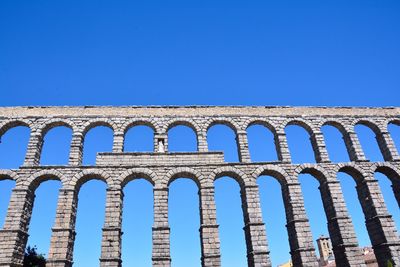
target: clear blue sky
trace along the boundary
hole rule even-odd
[[[79,105],[218,104],[255,105],[341,105],[378,106],[397,105],[400,79],[400,22],[398,1],[286,1],[141,1],[0,1],[0,71],[1,105]]]
[[[203,1],[19,1],[0,1],[0,106],[33,105],[191,105],[196,104],[233,105],[400,106],[400,3],[395,1]],[[199,223],[197,186],[189,179],[179,179],[170,185],[171,252],[174,266],[200,266]],[[151,266],[152,186],[145,181],[138,180],[125,186],[123,234],[123,259],[126,266]],[[106,185],[98,181],[90,181],[81,188],[77,220],[77,236],[74,256],[75,266],[96,266],[98,262]],[[239,187],[232,179],[222,178],[215,183],[218,222],[220,226],[222,258],[225,267],[242,267],[246,261]],[[259,181],[263,213],[274,266],[289,259],[285,219],[279,184],[271,177],[262,177]],[[50,180],[38,188],[30,230],[29,244],[37,245],[40,252],[47,253],[60,183]],[[5,134],[0,145],[0,168],[17,168],[22,161],[29,134],[28,129],[15,128]],[[323,210],[315,179],[306,175],[300,178],[314,239],[327,232]],[[70,131],[62,128],[53,130],[47,135],[42,160],[42,164],[63,164],[67,160]],[[345,199],[356,228],[357,236],[362,247],[370,243],[364,225],[364,219],[355,192],[353,179],[340,174]],[[248,130],[252,160],[257,161],[277,159],[270,133],[259,126]],[[100,127],[88,133],[85,143],[85,164],[93,164],[96,152],[111,150],[112,132]],[[294,162],[314,162],[306,134],[302,129],[289,127],[287,133]],[[209,132],[210,149],[224,150],[227,162],[237,160],[232,131],[218,126]],[[129,132],[126,146],[129,151],[152,150],[151,132],[144,127]],[[177,128],[170,131],[170,148],[174,150],[192,150],[195,145],[193,135],[184,128]],[[324,132],[331,158],[336,161],[347,161],[340,135],[329,127]],[[386,177],[377,174],[389,209],[400,228],[400,212]],[[373,160],[380,159],[375,139],[367,128],[356,129],[367,155]],[[12,183],[0,180],[0,227],[4,220]],[[392,126],[389,130],[400,148],[400,127]]]

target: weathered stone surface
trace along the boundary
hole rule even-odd
[[[367,227],[380,266],[386,266],[389,259],[396,266],[400,266],[400,241],[393,221],[387,210],[374,176],[375,171],[383,172],[392,180],[395,197],[400,202],[400,157],[387,128],[389,121],[400,125],[400,108],[336,108],[314,107],[220,107],[193,106],[183,107],[0,107],[0,136],[13,126],[28,125],[32,131],[23,167],[16,170],[0,170],[0,179],[14,179],[17,187],[13,190],[4,227],[0,232],[0,266],[22,266],[23,253],[27,239],[27,232],[34,199],[34,191],[41,182],[47,179],[58,179],[62,182],[49,253],[48,266],[72,266],[77,200],[80,186],[91,176],[104,180],[108,186],[100,262],[100,266],[121,266],[121,234],[123,197],[122,188],[130,181],[137,178],[145,178],[154,185],[153,266],[170,266],[170,230],[168,220],[168,187],[170,182],[179,177],[188,177],[193,179],[199,187],[200,227],[202,266],[216,267],[221,265],[220,244],[214,199],[214,179],[228,174],[240,183],[248,262],[248,266],[271,266],[266,232],[261,213],[258,188],[256,181],[261,174],[275,177],[281,184],[286,213],[288,237],[294,266],[318,266],[311,233],[298,178],[299,173],[309,173],[318,179],[337,266],[365,266],[336,176],[339,171],[348,172],[356,181],[359,200],[363,208]],[[68,126],[73,132],[68,166],[39,166],[44,135],[50,128],[61,125]],[[246,130],[252,124],[262,124],[274,133],[278,161],[251,163]],[[232,127],[237,136],[239,163],[224,163],[222,152],[208,152],[207,129],[218,122]],[[82,166],[82,156],[85,134],[92,128],[99,125],[108,126],[115,132],[112,153],[98,153],[96,166]],[[292,124],[300,125],[308,131],[317,164],[292,164],[284,128]],[[154,153],[124,153],[124,142],[125,134],[129,128],[137,125],[147,125],[154,129]],[[168,130],[177,124],[191,127],[197,134],[198,152],[168,153]],[[342,132],[351,162],[332,164],[329,159],[321,129],[326,124],[334,126]],[[375,133],[385,161],[374,163],[367,162],[353,127],[359,123],[369,126]]]

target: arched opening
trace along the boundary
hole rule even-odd
[[[309,220],[311,230],[313,238],[314,246],[316,248],[318,248],[317,239],[322,236],[329,236],[327,224],[326,216],[319,188],[320,183],[313,175],[306,173],[301,173],[298,178],[300,183],[303,196],[306,213]],[[328,261],[328,257],[324,258],[323,255],[319,255],[320,262],[324,262]]]
[[[0,168],[9,169],[16,169],[20,167],[23,163],[25,158],[26,153],[30,135],[30,128],[26,126],[17,126],[7,130],[2,136],[0,133]]]
[[[365,222],[365,217],[359,199],[356,187],[357,185],[354,177],[343,171],[337,173],[337,178],[340,182],[343,195],[349,215],[352,221],[357,238],[360,247],[364,247],[371,246],[371,244]]]
[[[124,151],[127,152],[153,152],[154,150],[154,131],[151,127],[143,125],[138,125],[133,127],[129,128],[125,134],[124,143]]]
[[[243,229],[244,225],[241,196],[240,187],[237,181],[230,177],[221,177],[214,182],[215,188],[215,197],[217,216],[217,222],[219,226],[219,234],[221,243],[220,247],[221,253],[221,258],[222,266],[247,266],[246,254],[246,246],[245,237]]]
[[[70,145],[72,138],[72,130],[65,126],[58,126],[52,128],[46,132],[43,141],[43,146],[41,155],[40,160],[40,165],[67,165],[69,160]]]
[[[2,177],[0,177],[0,229],[2,229],[4,224],[5,219],[7,215],[7,211],[13,188],[15,187],[15,181],[10,179],[5,179]]]
[[[50,180],[39,183],[41,184],[36,188],[35,192],[35,196],[31,219],[29,225],[29,235],[27,245],[31,247],[37,246],[37,252],[45,255],[45,258],[47,258],[47,253],[49,250],[52,232],[52,228],[54,224],[56,214],[58,197],[59,191],[62,185],[59,180]],[[48,179],[56,179],[55,177],[51,177]]]
[[[261,162],[276,161],[278,160],[276,148],[274,142],[274,135],[271,130],[264,126],[260,124],[254,124],[247,128],[247,132],[249,149],[251,160],[253,162]]]
[[[122,228],[123,232],[122,239],[122,260],[124,266],[152,266],[152,234],[153,212],[153,185],[145,179],[141,178],[136,178],[126,185],[123,190],[124,196],[122,222]]]
[[[400,176],[392,170],[384,167],[382,167],[377,169],[375,173],[375,177],[378,181],[379,186],[381,190],[386,206],[388,210],[389,214],[391,214],[394,221],[397,229],[400,229],[400,214],[399,203],[396,197],[396,193],[399,198],[400,190],[399,192],[400,186]]]
[[[268,243],[270,251],[270,258],[273,266],[278,266],[278,264],[283,264],[289,261],[290,257],[290,250],[287,231],[285,226],[286,224],[286,217],[284,204],[282,196],[282,189],[278,180],[271,176],[263,176],[258,177],[257,182],[259,186],[260,194],[260,199],[263,218],[266,228]]]
[[[85,134],[83,150],[83,165],[96,165],[96,159],[97,153],[102,152],[111,152],[113,144],[113,131],[110,127],[104,126],[97,126],[92,128]]]
[[[285,127],[285,132],[287,136],[288,144],[291,157],[293,163],[316,163],[313,149],[311,144],[310,137],[310,133],[302,126],[293,124],[289,124],[289,125]]]
[[[98,266],[101,252],[102,228],[104,224],[105,210],[106,190],[107,186],[105,182],[99,180],[95,177],[90,177],[91,179],[83,184],[79,189],[76,222],[76,236],[74,244],[74,266],[80,266],[84,267],[89,266]]]
[[[356,132],[362,148],[367,159],[371,161],[383,161],[383,157],[379,147],[376,139],[376,135],[369,125],[368,127],[366,124],[358,123],[355,127]]]
[[[343,137],[343,135],[337,127],[333,125],[327,124],[322,127],[321,130],[324,136],[324,138],[329,156],[329,159],[333,162],[346,162],[350,161],[349,156]]]
[[[170,235],[171,243],[171,263],[174,267],[197,266],[201,266],[201,254],[199,233],[200,223],[198,189],[198,187],[195,182],[188,178],[180,178],[174,180],[169,186],[169,195],[168,199],[169,213],[169,222],[171,231]]]
[[[225,125],[221,124],[216,124],[209,128],[207,132],[207,139],[209,151],[224,151],[224,158],[226,162],[239,162],[238,152],[238,148],[235,131],[231,128]]]
[[[168,151],[171,152],[188,152],[197,151],[197,139],[196,132],[191,128],[187,126],[183,125],[176,125],[168,130]]]
[[[398,153],[400,154],[400,121],[398,122],[392,122],[388,124],[388,130],[394,142]]]

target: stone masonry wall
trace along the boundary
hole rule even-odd
[[[40,183],[51,178],[62,181],[48,259],[48,266],[72,266],[76,215],[79,187],[93,177],[106,181],[108,187],[103,231],[100,266],[122,266],[121,251],[123,188],[128,182],[137,178],[145,178],[153,184],[154,195],[153,251],[152,256],[153,266],[171,266],[169,238],[170,232],[168,220],[168,186],[175,178],[186,177],[193,179],[199,187],[201,258],[202,266],[221,266],[220,244],[214,197],[214,180],[223,176],[231,176],[240,183],[247,252],[248,266],[271,266],[269,255],[268,236],[262,219],[257,178],[262,175],[270,175],[277,179],[281,185],[286,215],[290,252],[294,266],[318,266],[310,228],[298,179],[299,174],[306,173],[313,175],[320,182],[320,189],[337,266],[365,266],[363,259],[336,175],[339,171],[347,173],[356,181],[359,200],[364,212],[367,229],[380,266],[386,266],[389,261],[395,266],[400,266],[400,240],[391,216],[387,211],[374,172],[384,173],[392,181],[395,197],[400,202],[400,157],[387,128],[388,123],[400,124],[400,108],[334,108],[312,107],[191,107],[0,107],[0,136],[13,127],[21,125],[29,126],[31,133],[24,164],[17,170],[0,170],[0,179],[11,179],[17,182],[12,194],[4,227],[0,231],[0,266],[22,266],[23,254],[27,242],[29,222],[34,200],[34,192]],[[50,129],[57,126],[68,126],[73,132],[68,166],[39,166],[44,136]],[[278,161],[272,162],[251,162],[248,148],[246,128],[255,124],[265,125],[274,135]],[[240,163],[224,163],[222,152],[208,152],[207,129],[216,124],[225,124],[235,130]],[[82,166],[82,154],[85,135],[90,129],[100,125],[110,127],[114,133],[113,151],[109,153],[99,153],[95,166]],[[293,124],[301,126],[308,131],[316,160],[314,164],[292,164],[284,128]],[[137,125],[148,125],[154,130],[154,153],[124,153],[124,135],[129,128]],[[191,126],[197,136],[198,152],[168,153],[168,130],[177,125]],[[325,125],[332,125],[342,133],[351,161],[342,163],[330,163],[321,129]],[[356,124],[362,124],[371,128],[375,133],[384,161],[374,163],[367,161],[354,130]]]

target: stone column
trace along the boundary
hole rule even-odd
[[[238,130],[237,132],[236,139],[239,155],[239,161],[242,162],[251,162],[249,150],[248,145],[247,132]]]
[[[314,131],[314,133],[310,136],[310,140],[312,145],[315,157],[317,163],[330,162],[323,134],[319,131]]]
[[[15,188],[12,193],[3,229],[0,232],[0,266],[4,266],[21,267],[23,263],[24,253],[28,237],[28,228],[32,210],[34,198],[34,192],[28,189],[23,189]]]
[[[353,266],[366,266],[361,249],[360,250],[351,219],[348,214],[345,202],[344,201],[341,188],[339,181],[326,181],[319,186],[327,219],[329,232],[335,257],[336,266],[350,267]]]
[[[291,158],[290,153],[288,146],[286,135],[284,131],[280,132],[276,132],[274,136],[275,145],[277,153],[278,159],[278,160],[284,163],[289,163],[291,162]]]
[[[203,187],[199,189],[200,213],[201,224],[199,229],[200,233],[202,258],[202,267],[217,267],[221,266],[220,253],[220,243],[218,230],[218,226],[216,218],[216,210],[214,196],[214,186],[208,187]]]
[[[153,232],[152,237],[153,243],[152,250],[152,261],[154,267],[169,267],[171,263],[170,252],[170,229],[168,221],[168,188],[154,188],[154,224],[152,230]]]
[[[201,131],[202,132],[197,133],[197,141],[198,151],[201,152],[207,152],[208,150],[207,134],[205,132]]]
[[[113,141],[113,145],[112,152],[115,153],[122,153],[124,149],[124,139],[125,135],[123,131],[115,131],[114,134]]]
[[[28,142],[27,150],[24,163],[23,165],[26,166],[36,166],[40,164],[40,159],[42,148],[43,142],[43,138],[42,134],[38,131],[32,131],[30,135],[29,144]]]
[[[387,266],[388,261],[392,261],[394,266],[400,266],[400,241],[392,217],[388,212],[378,185],[378,180],[371,178],[364,178],[366,179],[357,182],[357,191],[359,200],[362,206],[365,217],[367,228],[370,238],[379,266]]]
[[[318,264],[313,243],[313,239],[304,206],[304,202],[299,183],[288,183],[282,186],[283,196],[285,207],[287,223],[286,227],[287,227],[291,251],[290,252],[292,258],[293,266],[303,267],[304,266],[311,267],[309,266],[318,267]]]
[[[381,132],[381,134],[376,136],[377,142],[379,146],[385,161],[400,161],[400,157],[398,153],[395,145],[389,133],[390,132]]]
[[[262,217],[260,203],[258,185],[253,185],[251,186],[244,186],[241,190],[242,205],[244,217],[244,228],[247,248],[247,252],[248,266],[253,267],[272,267],[270,260],[269,255],[269,249],[267,243],[266,233],[265,226],[263,222]]]
[[[346,132],[343,137],[348,153],[349,153],[349,157],[351,161],[367,161],[367,160],[362,149],[358,138],[356,133],[354,131],[350,132]]]
[[[121,228],[122,220],[122,214],[123,194],[122,189],[107,189],[106,205],[105,212],[105,220],[103,229],[102,242],[100,264],[101,267],[120,267],[122,262],[121,257],[121,250],[122,232]]]
[[[166,134],[157,134],[157,132],[154,136],[154,152],[168,152],[168,135]],[[163,147],[162,149],[160,146],[160,142],[162,143]]]
[[[69,165],[75,166],[79,166],[82,165],[83,146],[84,138],[82,133],[80,132],[74,132],[72,138],[70,148],[69,161]]]
[[[46,266],[57,267],[71,267],[73,262],[73,250],[75,238],[75,226],[77,207],[77,192],[73,189],[60,189],[59,194],[57,209],[54,227],[52,229],[52,234],[50,247]]]

